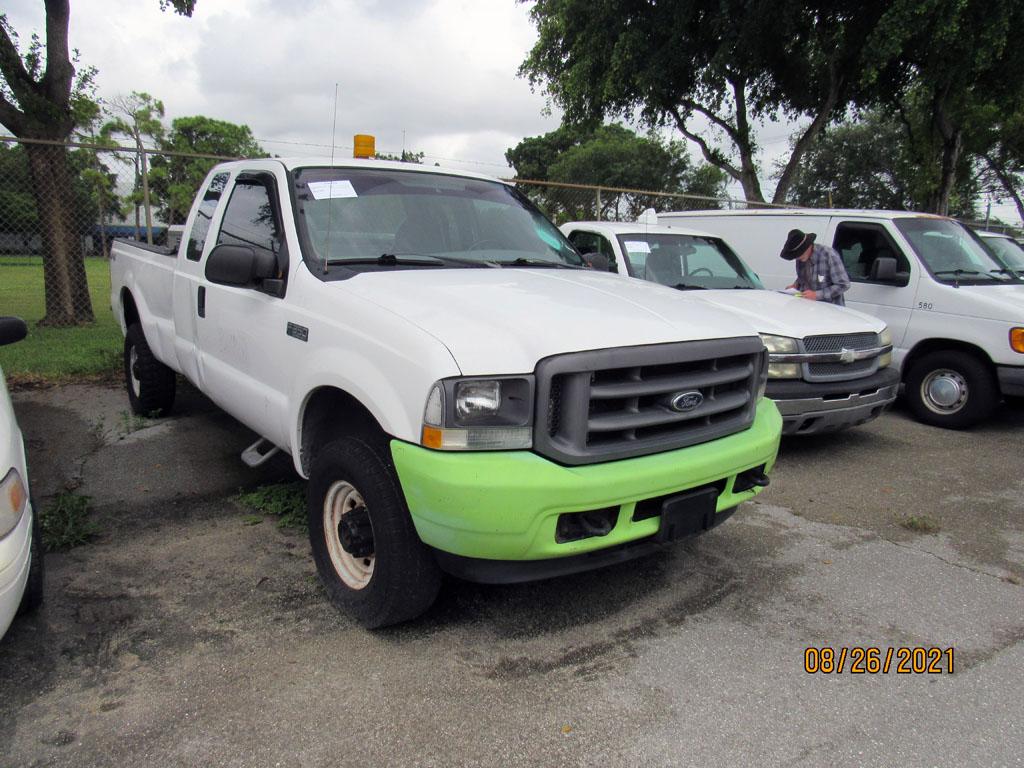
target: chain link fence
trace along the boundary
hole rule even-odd
[[[0,349],[0,364],[11,376],[40,374],[44,379],[107,370],[115,365],[121,342],[117,323],[110,310],[108,256],[113,238],[127,238],[155,244],[176,244],[193,198],[208,170],[219,161],[236,159],[202,154],[168,153],[85,142],[63,143],[0,138],[0,315],[20,315],[32,328],[28,342]],[[657,211],[778,207],[734,199],[517,179],[515,184],[558,224],[573,220],[633,221],[649,207]],[[1021,237],[1022,229],[971,221],[972,225]]]

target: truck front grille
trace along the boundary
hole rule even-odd
[[[537,367],[537,423],[535,431],[535,450],[563,464],[582,464],[633,457],[702,443],[746,429],[754,419],[757,391],[766,373],[766,356],[759,338],[742,338],[611,349],[568,354],[545,359]]]
[[[875,373],[878,365],[878,357],[847,363],[808,363],[804,365],[804,379],[810,382],[827,382],[867,377]],[[812,336],[803,339],[804,351],[808,353],[829,353],[840,352],[844,349],[861,350],[880,346],[879,334],[868,332],[862,333]]]

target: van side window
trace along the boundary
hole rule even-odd
[[[580,253],[596,252],[606,256],[609,260],[611,272],[618,273],[618,268],[613,247],[607,239],[600,234],[578,230],[574,230],[568,237],[569,240]]]
[[[240,179],[236,184],[225,209],[216,245],[227,244],[241,245],[269,252],[277,259],[278,267],[283,275],[288,262],[282,253],[282,239],[271,200],[270,191],[266,185],[258,180]]]
[[[229,178],[229,173],[218,173],[212,179],[199,206],[186,248],[186,256],[189,260],[197,261],[201,259],[212,218]]]
[[[884,257],[896,258],[897,264],[897,273],[909,273],[911,264],[883,226],[876,224],[843,222],[838,225],[832,246],[840,255],[851,280],[855,282],[873,282],[870,276],[872,265],[877,258]]]

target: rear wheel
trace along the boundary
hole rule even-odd
[[[910,408],[919,420],[928,424],[953,429],[967,428],[989,417],[997,404],[999,396],[997,384],[989,366],[971,354],[958,351],[937,351],[925,355],[913,363],[906,377],[906,395]]]
[[[308,527],[313,554],[320,578],[333,603],[368,628],[384,627],[414,618],[424,612],[435,600],[440,584],[440,571],[432,555],[417,535],[393,470],[370,444],[357,438],[343,438],[324,446],[314,458],[307,494]]]
[[[132,411],[137,415],[158,417],[168,415],[175,399],[176,379],[174,371],[156,359],[149,347],[141,326],[136,323],[128,327],[124,344],[124,367],[126,386]]]

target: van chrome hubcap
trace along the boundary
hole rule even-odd
[[[968,395],[968,388],[966,380],[959,372],[948,369],[940,369],[931,372],[926,376],[921,385],[922,402],[932,411],[941,415],[949,415],[957,412],[963,408],[966,403]]]

